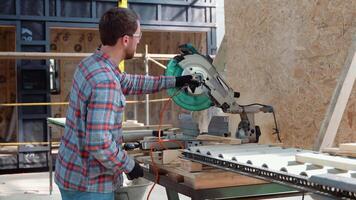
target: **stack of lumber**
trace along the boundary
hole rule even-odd
[[[165,176],[169,177],[172,181],[189,186],[195,189],[200,189],[219,188],[226,187],[247,185],[262,184],[267,182],[261,180],[241,175],[236,173],[230,172],[224,170],[218,169],[198,163],[183,159],[180,156],[180,150],[166,150],[159,153],[155,153],[154,159],[155,163],[158,167],[160,176]],[[150,165],[150,169],[153,169],[152,162],[150,156],[144,156],[140,157],[136,157],[136,160]],[[159,158],[155,157],[159,155]]]

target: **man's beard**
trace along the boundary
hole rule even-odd
[[[130,59],[132,59],[134,57],[135,51],[136,50],[132,50],[130,49],[126,51],[126,53],[125,60]]]

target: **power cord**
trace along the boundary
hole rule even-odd
[[[184,149],[184,145],[182,142],[174,140],[170,140],[166,139],[167,140],[162,139],[161,136],[162,131],[161,128],[163,120],[163,115],[168,107],[168,105],[171,101],[173,97],[177,95],[188,86],[184,86],[175,92],[164,105],[160,112],[160,119],[158,129],[158,139],[157,143],[153,143],[150,147],[150,156],[153,168],[153,171],[155,175],[155,179],[154,183],[151,188],[148,194],[146,199],[149,200],[151,194],[155,186],[159,181],[159,169],[157,165],[157,163],[155,163],[153,155],[154,150],[158,149],[160,149],[156,147],[159,146],[161,150],[162,149],[167,149],[167,147],[163,144],[165,143],[172,142],[176,143],[183,149]]]

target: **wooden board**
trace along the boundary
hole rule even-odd
[[[342,151],[348,151],[356,153],[356,143],[344,143],[339,145],[339,149]]]
[[[303,154],[298,154],[295,156],[297,162],[306,163],[310,163],[315,165],[332,167],[343,170],[351,170],[356,171],[356,161],[355,159],[345,158],[334,156],[329,156],[324,154],[308,153],[301,153]]]
[[[194,173],[187,176],[184,176],[184,182],[195,189],[199,189],[218,188],[223,187],[238,186],[249,185],[266,183],[267,182],[261,180],[241,175],[236,173],[224,171],[219,169],[210,169],[212,170],[207,170],[200,172]]]
[[[356,77],[356,35],[353,42],[353,47],[348,51],[350,51],[343,70],[339,78],[337,83],[336,88],[332,97],[325,117],[320,129],[314,148],[314,150],[318,150],[329,147],[332,147],[335,138],[345,109],[350,97]]]
[[[206,141],[210,141],[217,142],[225,144],[242,144],[242,140],[240,139],[233,138],[229,137],[224,137],[209,135],[201,135],[197,136],[198,141],[199,140]]]
[[[1,93],[0,98],[0,103],[15,103],[17,98],[16,87],[17,83],[16,66],[16,61],[12,59],[5,59],[0,61],[0,89]],[[0,107],[0,141],[16,141],[17,133],[17,110],[13,107]],[[5,27],[0,27],[0,52],[7,51],[15,51],[16,43],[16,27],[7,26]]]
[[[168,164],[173,162],[177,162],[178,157],[181,155],[181,151],[179,150],[164,150],[162,156],[162,163],[164,164]]]
[[[235,186],[250,185],[267,183],[261,180],[241,175],[237,173],[230,172],[214,168],[207,168],[207,169],[203,167],[203,170],[198,172],[189,172],[180,167],[180,163],[167,164],[169,165],[158,164],[160,174],[170,177],[173,181],[187,185],[195,189],[202,189],[217,188]],[[149,157],[140,157],[135,159],[145,163],[150,164],[151,162]],[[149,167],[152,169],[152,166]]]
[[[198,172],[203,170],[203,165],[201,163],[193,162],[189,160],[181,159],[180,163],[180,167],[184,170],[188,172]]]
[[[322,150],[323,153],[327,153],[331,155],[345,156],[348,157],[356,158],[356,152],[354,151],[349,151],[341,150],[338,148],[326,148]]]

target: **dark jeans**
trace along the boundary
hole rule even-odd
[[[105,193],[87,192],[75,191],[65,190],[60,188],[60,192],[61,194],[62,200],[114,200],[114,192],[109,193]]]

